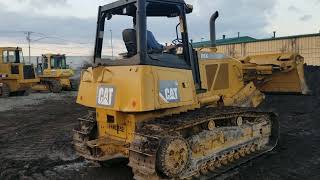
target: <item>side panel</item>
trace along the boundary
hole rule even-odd
[[[192,72],[189,70],[184,70],[169,68],[150,66],[121,66],[117,67],[98,67],[93,69],[91,68],[82,72],[80,86],[77,101],[80,104],[90,107],[126,112],[137,112],[150,111],[160,109],[170,108],[196,104],[197,103],[192,76]],[[160,97],[160,82],[177,82],[172,86],[164,87],[164,91],[166,91],[169,102]],[[106,88],[106,86],[111,86],[115,88]],[[109,98],[114,97],[114,100]]]
[[[244,86],[242,67],[240,62],[231,58],[213,59],[210,58],[206,59],[200,59],[199,64],[200,62],[200,67],[201,83],[203,88],[207,89],[210,94],[222,96],[226,96],[230,97],[236,94],[239,90],[243,88]]]
[[[44,73],[38,77],[44,78],[57,77],[57,78],[62,77],[72,77],[74,74],[73,70],[69,69],[46,69],[42,72]]]
[[[1,64],[0,62],[0,73],[9,74],[11,74],[11,64]]]
[[[155,83],[156,88],[155,95],[156,109],[168,108],[194,104],[196,101],[196,94],[193,80],[191,71],[182,70],[169,68],[163,68],[153,67],[153,69],[156,85]]]

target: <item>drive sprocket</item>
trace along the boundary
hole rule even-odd
[[[190,162],[191,153],[190,150],[189,145],[187,141],[183,139],[178,137],[176,138],[171,137],[163,140],[160,144],[157,154],[157,160],[156,162],[157,170],[164,175],[168,177],[178,177],[180,173],[184,171],[187,167]]]

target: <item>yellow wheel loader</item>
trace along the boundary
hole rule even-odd
[[[44,54],[41,58],[37,57],[37,70],[38,76],[40,79],[40,83],[34,86],[33,85],[33,90],[40,91],[49,91],[55,93],[59,93],[63,90],[77,90],[78,86],[78,82],[70,78],[74,75],[74,71],[67,65],[66,60],[66,56],[63,54]]]
[[[279,125],[275,114],[271,112],[261,112],[255,108],[263,99],[263,95],[257,90],[252,82],[245,84],[243,68],[240,61],[213,52],[196,51],[189,42],[186,14],[193,12],[193,7],[182,0],[121,0],[99,7],[94,56],[94,65],[82,72],[77,102],[94,110],[84,117],[79,118],[79,126],[74,129],[74,145],[77,153],[87,159],[102,162],[126,158],[133,170],[135,179],[170,179],[213,178],[254,158],[272,150],[277,144],[279,132]],[[128,52],[117,60],[102,59],[103,36],[104,30],[108,25],[105,20],[111,21],[113,16],[128,16],[132,18],[134,28],[123,30],[123,40]],[[150,34],[147,30],[147,19],[152,17],[177,19],[176,33],[177,38],[173,40],[174,47],[159,49],[150,48]],[[218,13],[214,13],[210,21],[212,47],[215,45],[215,23]]]
[[[9,47],[0,47],[0,54],[1,52],[0,61],[0,73],[1,77],[0,84],[0,97],[6,97],[10,96],[10,94],[14,93],[18,94],[27,95],[29,94],[32,86],[40,81],[36,77],[34,67],[31,65],[27,65],[22,62],[24,62],[22,50],[21,48]]]

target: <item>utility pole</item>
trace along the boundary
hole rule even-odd
[[[29,64],[31,64],[31,36],[32,32],[28,31],[27,33],[26,31],[26,38],[28,42],[29,54]]]
[[[111,42],[112,56],[112,60],[114,60],[114,55],[113,42],[113,34],[111,28],[110,30],[111,38]]]

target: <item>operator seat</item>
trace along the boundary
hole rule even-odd
[[[126,48],[128,52],[126,57],[129,58],[137,54],[137,47],[136,30],[134,29],[125,29],[122,34],[124,43],[125,43]]]

